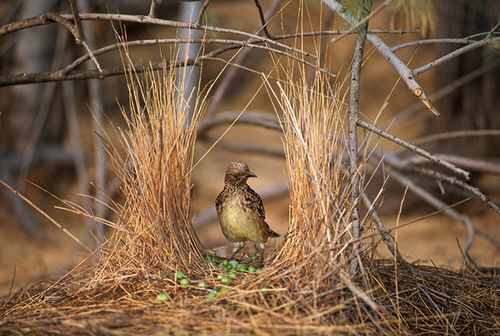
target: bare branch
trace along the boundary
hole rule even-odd
[[[474,237],[474,228],[468,216],[462,214],[455,210],[451,208],[445,203],[428,192],[416,184],[408,178],[392,169],[387,169],[388,173],[398,182],[403,186],[406,187],[430,205],[437,209],[441,211],[448,216],[458,221],[462,222],[465,227],[467,231],[467,240],[464,248],[464,252],[467,253],[470,249],[473,243]]]
[[[445,132],[434,134],[417,139],[413,141],[413,144],[418,145],[426,144],[427,143],[442,140],[447,140],[456,138],[473,137],[496,136],[500,136],[500,130],[495,130],[488,129],[484,130],[465,130]]]
[[[446,86],[440,89],[429,97],[430,100],[435,103],[445,97],[449,94],[453,92],[457,89],[478,78],[500,64],[500,58],[497,59],[467,74]],[[397,120],[403,120],[416,113],[422,110],[421,106],[418,102],[408,107],[399,113],[398,112]]]
[[[448,154],[434,154],[434,156],[438,158],[446,161],[469,170],[476,171],[498,175],[500,175],[500,165],[494,163],[489,161],[482,160],[475,158],[468,158],[466,157]],[[426,158],[415,156],[406,159],[402,162],[403,166],[421,165],[429,162]]]
[[[367,209],[368,213],[376,224],[379,232],[385,244],[389,250],[397,259],[400,263],[405,264],[409,264],[405,259],[400,253],[395,244],[394,239],[390,233],[386,230],[384,225],[382,221],[378,215],[375,209],[375,204],[370,202],[365,192],[361,192],[361,197],[365,206]]]
[[[467,38],[435,38],[433,39],[427,39],[412,41],[404,43],[391,47],[391,51],[394,52],[398,51],[398,50],[410,47],[425,45],[430,44],[471,44],[477,42],[476,40],[472,40]]]
[[[350,262],[349,271],[352,276],[358,272],[358,264],[360,245],[359,239],[361,235],[362,229],[359,216],[359,205],[361,176],[358,167],[358,152],[357,127],[359,111],[359,98],[361,70],[367,31],[368,21],[361,26],[358,32],[355,43],[352,64],[349,93],[349,110],[348,121],[349,135],[348,139],[350,183],[351,187],[351,198],[352,210],[351,214],[352,228],[352,236],[354,240],[353,249],[354,255]],[[363,16],[370,14],[372,4],[371,0],[364,2],[362,13]]]
[[[234,79],[238,71],[238,67],[230,67],[224,74],[215,91],[212,96],[212,98],[208,105],[206,110],[205,115],[208,118],[215,113],[230,84]],[[247,48],[240,51],[237,57],[234,62],[235,64],[239,65],[243,64],[250,54],[251,50]],[[279,7],[281,0],[274,0],[265,18],[266,22],[270,20],[273,15],[275,14]]]
[[[356,24],[350,27],[345,33],[338,37],[331,40],[330,43],[335,43],[339,41],[346,36],[352,33],[356,33],[357,30],[364,25],[373,17],[377,14],[384,8],[390,4],[393,0],[386,0],[382,3],[374,10],[368,15],[364,17]]]
[[[254,0],[256,6],[258,10],[260,19],[261,20],[262,28],[266,36],[270,39],[274,39],[274,38],[269,32],[267,26],[268,23],[264,15],[262,7],[259,1],[260,0]]]
[[[199,13],[196,21],[195,21],[197,25],[202,25],[202,20],[206,10],[209,4],[210,0],[203,0],[202,8],[201,9]]]
[[[372,125],[361,120],[358,120],[358,125],[400,145],[410,150],[415,152],[424,157],[435,163],[445,167],[449,169],[455,173],[461,175],[467,179],[469,179],[469,173],[442,159],[414,145],[403,140],[380,129]]]
[[[142,15],[111,14],[97,13],[80,13],[80,20],[87,20],[110,21],[116,21],[133,23],[150,24],[180,28],[195,29],[212,31],[220,33],[227,33],[256,39],[284,49],[293,52],[300,54],[307,57],[315,57],[314,55],[306,51],[280,43],[268,38],[243,31],[232,29],[210,26],[201,26],[196,24],[186,23],[170,20],[154,18]],[[69,23],[69,27],[71,27],[74,34],[76,33],[74,28],[69,20],[73,20],[74,16],[70,14],[57,15],[49,13],[40,16],[21,20],[1,26],[0,27],[0,36],[4,35],[8,33],[32,27],[46,24],[51,21],[55,21],[63,24],[64,22]]]
[[[374,155],[382,159],[393,168],[406,172],[415,173],[440,181],[446,182],[451,185],[454,185],[468,192],[484,203],[495,211],[500,215],[500,209],[489,197],[484,194],[477,188],[460,180],[453,176],[446,175],[437,171],[433,170],[406,164],[405,160],[401,160],[395,156],[387,153],[382,154],[381,151],[374,151]]]
[[[386,59],[396,70],[400,75],[402,79],[415,96],[419,98],[424,105],[435,115],[439,115],[438,111],[436,110],[427,97],[422,87],[415,80],[411,70],[401,61],[379,37],[373,34],[367,34],[367,39]],[[359,22],[352,14],[348,12],[340,2],[336,0],[323,0],[323,2],[340,16],[345,21],[353,27]]]
[[[158,2],[158,0],[151,0],[150,7],[149,11],[148,16],[153,18],[156,17],[156,9]]]
[[[86,245],[81,242],[78,238],[65,228],[61,224],[57,222],[50,216],[26,197],[17,191],[1,179],[0,180],[0,184],[12,192],[13,194],[21,199],[33,208],[47,219],[71,238],[87,251],[92,252]]]
[[[78,5],[76,1],[77,0],[69,0],[70,5],[72,13],[73,13],[74,19],[75,24],[74,25],[76,33],[76,35],[75,39],[77,43],[77,44],[81,44],[85,42],[85,38],[84,31],[83,33],[79,14]]]
[[[477,41],[468,45],[458,49],[431,62],[412,71],[413,75],[416,77],[429,70],[441,64],[461,55],[465,53],[483,46],[493,41],[500,41],[500,36],[495,38],[489,38]]]
[[[249,111],[251,112],[246,112],[239,117],[240,112],[225,112],[219,113],[210,118],[204,119],[198,127],[198,133],[201,134],[205,133],[210,130],[210,129],[221,125],[233,123],[236,118],[238,118],[238,124],[246,124],[279,131],[282,131],[279,121],[275,118],[270,118],[270,113],[258,112],[253,112]]]
[[[93,71],[74,71],[70,73],[74,68],[88,60],[92,56],[84,55],[59,71],[31,74],[24,74],[0,76],[0,86],[14,85],[66,80],[85,79],[103,79],[107,77],[124,74],[127,71],[122,67],[118,67],[101,70],[96,73]],[[168,68],[173,68],[181,66],[199,64],[203,61],[208,60],[213,60],[215,56],[233,49],[242,47],[249,48],[255,48],[272,51],[275,54],[283,55],[320,71],[333,77],[336,75],[324,68],[320,68],[316,65],[303,59],[281,50],[276,49],[267,46],[247,43],[243,41],[215,39],[212,43],[231,43],[232,45],[227,46],[211,51],[204,55],[198,56],[190,59],[168,62]],[[102,54],[119,48],[122,46],[133,46],[163,43],[178,43],[184,39],[163,39],[161,40],[144,40],[121,43],[117,43],[97,50]],[[139,64],[134,65],[136,72],[140,73],[150,68],[154,70],[162,69],[161,62],[157,62],[149,66],[143,66]],[[206,40],[200,39],[185,39],[187,41],[198,41],[203,42]],[[221,59],[215,59],[221,61]]]

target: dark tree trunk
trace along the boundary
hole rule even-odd
[[[442,113],[441,117],[430,122],[429,129],[434,132],[475,129],[500,129],[500,66],[496,66],[480,77],[461,87],[437,103],[438,110]],[[478,1],[462,0],[454,0],[452,1],[436,1],[437,19],[437,37],[466,37],[478,33],[490,31],[497,23],[500,10],[500,0],[482,0]],[[436,83],[438,89],[452,83],[463,76],[484,66],[499,57],[499,48],[491,45],[467,53],[436,68]],[[486,138],[469,138],[458,144],[454,139],[447,144],[440,144],[437,150],[473,156],[500,156],[500,142],[497,137],[488,137]],[[440,56],[448,53],[457,48],[457,45],[445,44],[439,44],[437,48],[437,55]]]

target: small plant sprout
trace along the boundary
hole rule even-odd
[[[182,278],[182,280],[181,278],[179,282],[180,284],[180,285],[184,287],[189,285],[190,284],[190,280],[186,278]]]
[[[183,272],[179,271],[176,271],[175,274],[175,279],[180,281],[182,279],[186,278],[186,276]]]
[[[208,293],[207,298],[209,300],[213,300],[218,294],[219,293],[215,290],[212,290]]]
[[[248,270],[248,266],[247,266],[243,264],[238,264],[237,266],[237,270],[240,271],[244,271]]]
[[[170,301],[171,299],[170,295],[167,293],[164,292],[159,294],[156,297],[156,301],[159,302],[163,302]]]
[[[248,255],[248,257],[251,262],[255,262],[258,261],[259,257],[255,254],[252,254]]]

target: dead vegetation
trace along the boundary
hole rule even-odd
[[[198,100],[193,119],[187,125],[184,106],[177,105],[173,71],[165,68],[159,74],[151,71],[140,77],[129,68],[128,84],[130,96],[130,108],[123,111],[127,127],[121,134],[121,146],[107,144],[117,174],[122,181],[123,205],[111,205],[120,217],[117,223],[106,223],[115,228],[114,233],[98,252],[98,260],[94,265],[77,267],[55,282],[42,282],[23,289],[0,303],[0,333],[8,335],[27,334],[35,335],[102,334],[119,335],[142,334],[286,334],[326,335],[337,334],[430,334],[491,335],[500,332],[500,317],[498,276],[480,277],[467,272],[457,273],[437,268],[397,263],[393,260],[372,261],[369,256],[374,246],[364,239],[364,252],[357,256],[352,247],[350,185],[341,160],[345,147],[340,89],[329,83],[324,75],[318,73],[312,85],[308,85],[304,69],[300,68],[276,85],[267,83],[277,111],[283,114],[284,147],[289,175],[291,205],[289,231],[283,244],[267,257],[266,267],[256,273],[241,270],[230,282],[222,284],[219,275],[227,273],[215,258],[203,256],[204,252],[191,225],[190,182],[197,125],[203,110],[203,100]],[[349,261],[354,257],[359,258],[360,271],[354,276],[349,275]],[[364,238],[370,238],[371,217],[365,215],[362,219]],[[182,284],[181,277],[189,280]]]
[[[248,260],[238,260],[231,264],[213,256],[203,249],[192,226],[191,173],[195,165],[194,150],[205,105],[204,96],[196,97],[193,116],[188,118],[187,106],[178,100],[179,90],[172,66],[183,65],[177,60],[138,67],[125,49],[124,58],[129,94],[129,107],[122,110],[126,128],[116,130],[120,143],[106,139],[110,161],[120,182],[124,203],[109,202],[108,206],[117,216],[117,222],[110,222],[87,213],[75,204],[65,203],[71,210],[113,228],[112,234],[94,254],[96,262],[89,265],[83,263],[55,281],[34,284],[0,301],[0,335],[22,335],[108,334],[113,335],[149,334],[286,334],[323,335],[342,334],[365,335],[408,335],[417,334],[492,335],[500,333],[500,290],[498,273],[483,274],[470,271],[454,272],[440,268],[409,264],[398,254],[396,242],[384,228],[363,189],[359,190],[367,211],[359,216],[359,239],[353,233],[353,213],[360,205],[352,201],[353,185],[345,157],[347,140],[345,125],[346,94],[339,82],[331,83],[330,73],[317,67],[312,81],[304,55],[295,56],[283,69],[277,51],[272,49],[275,68],[282,70],[262,77],[280,120],[291,202],[289,228],[283,243],[268,253],[264,269],[251,271]],[[390,164],[389,155],[367,146],[368,139],[360,149],[355,145],[354,152],[362,153],[357,164],[362,182],[365,165],[378,166],[384,158]],[[376,247],[371,238],[380,235],[394,255],[394,259],[376,260],[371,258]],[[347,15],[338,1],[327,1],[352,26],[362,26],[361,22]],[[387,138],[388,133],[358,119],[353,119],[354,131],[358,125]],[[391,59],[403,73],[410,73],[409,69],[391,52]],[[425,157],[440,164],[446,162],[425,151]],[[414,80],[406,78],[408,87],[421,89]],[[378,41],[373,32],[367,32],[369,40]],[[242,116],[242,112],[228,122],[232,125]],[[387,45],[378,44],[378,48],[388,54]],[[277,125],[267,120],[269,128],[277,129]],[[448,163],[447,168],[453,171],[459,169]],[[425,95],[416,95],[430,105]],[[288,46],[289,54],[298,50]],[[350,265],[357,264],[354,274]],[[441,202],[437,208],[446,209]]]

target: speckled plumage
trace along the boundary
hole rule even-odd
[[[248,168],[245,163],[237,162],[231,162],[226,171],[224,188],[218,196],[216,200],[216,207],[223,233],[228,240],[234,243],[241,243],[246,241],[250,241],[258,243],[266,243],[269,237],[276,237],[280,235],[271,230],[265,219],[265,212],[262,199],[246,182],[249,177],[257,177]]]

